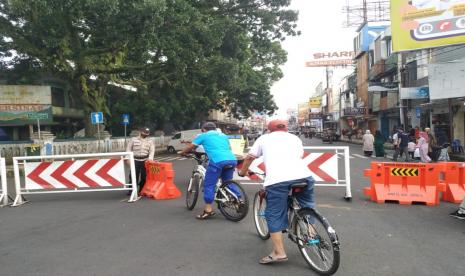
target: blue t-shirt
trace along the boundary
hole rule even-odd
[[[201,134],[196,137],[192,142],[194,145],[198,146],[202,145],[208,157],[212,162],[217,163],[223,161],[232,160],[236,160],[236,159],[231,150],[228,138],[225,134],[219,132],[214,130],[212,130]]]

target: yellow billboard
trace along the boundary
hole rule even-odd
[[[394,52],[405,51],[465,43],[465,0],[391,0],[391,23],[393,50]]]
[[[311,97],[309,100],[309,107],[312,108],[320,108],[321,106],[321,96],[316,96],[318,97]]]

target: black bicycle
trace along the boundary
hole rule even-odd
[[[318,211],[312,208],[301,208],[294,194],[301,192],[308,184],[305,182],[291,185],[291,189],[288,198],[288,217],[290,225],[287,231],[289,239],[296,243],[304,259],[314,271],[321,275],[332,275],[338,270],[340,262],[340,244],[335,230],[331,226],[326,218],[321,215]],[[261,239],[265,240],[270,237],[265,217],[266,201],[265,199],[266,193],[262,187],[255,195],[253,205],[254,220],[256,229],[258,234]]]
[[[237,222],[241,220],[247,216],[249,205],[248,198],[242,186],[238,182],[231,180],[223,182],[219,179],[216,186],[214,201],[218,203],[218,208],[226,219]],[[202,188],[204,182],[206,170],[205,166],[208,162],[206,155],[195,154],[190,154],[185,156],[198,162],[192,173],[186,192],[186,206],[188,210],[193,210],[197,202],[198,196]]]

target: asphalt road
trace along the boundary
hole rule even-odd
[[[8,207],[0,208],[0,275],[215,275],[315,275],[307,266],[294,244],[286,239],[288,262],[270,266],[258,265],[259,258],[269,253],[271,243],[260,240],[256,235],[251,214],[239,223],[228,222],[220,214],[208,221],[197,221],[194,216],[202,211],[200,204],[191,212],[184,207],[184,197],[175,200],[159,201],[143,199],[135,203],[121,202],[128,197],[122,192],[94,193],[28,196],[30,203],[14,208]],[[363,171],[373,159],[363,157],[360,145],[350,145],[351,155],[352,202],[343,201],[344,188],[316,187],[317,208],[329,219],[338,233],[341,241],[341,265],[337,275],[465,275],[465,222],[451,218],[447,215],[456,209],[458,205],[442,202],[440,206],[430,207],[419,205],[377,204],[369,201],[363,194],[363,187],[368,186],[368,179],[363,176]],[[176,174],[175,183],[184,192],[194,162],[166,155],[157,157],[173,163]],[[247,185],[246,190],[251,201],[258,185]],[[305,145],[321,145],[321,140],[304,140]]]

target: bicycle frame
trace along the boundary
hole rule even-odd
[[[226,186],[224,190],[220,188],[222,183],[221,178],[217,181],[215,188],[215,194],[214,201],[217,202],[227,202],[227,195],[225,191],[226,190],[238,200],[240,199],[235,195],[236,194],[227,187]],[[200,188],[203,184],[205,179],[206,173],[206,169],[204,165],[207,164],[207,161],[199,159],[200,158],[194,157],[192,158],[197,161],[198,164],[196,166],[192,173],[193,176],[195,173],[199,173],[202,179],[201,183],[200,184]],[[191,176],[188,189],[191,189],[192,181],[193,178]],[[219,198],[218,195],[220,192],[223,198]]]

